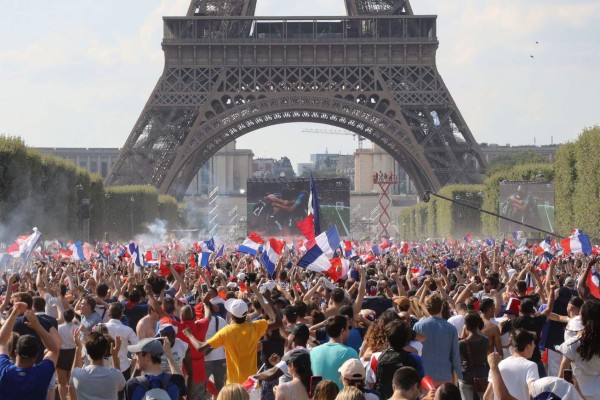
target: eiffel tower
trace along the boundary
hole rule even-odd
[[[436,190],[447,184],[480,182],[485,163],[474,138],[437,70],[435,57],[437,48],[436,16],[415,16],[408,0],[345,0],[347,16],[273,17],[254,16],[257,0],[192,0],[185,17],[165,17],[163,47],[165,58],[164,71],[130,134],[106,183],[110,185],[147,184],[180,198],[199,169],[210,157],[229,142],[252,131],[271,125],[293,122],[322,123],[346,129],[369,139],[391,154],[410,177],[419,191]]]

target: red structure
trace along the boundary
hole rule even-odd
[[[387,227],[391,221],[391,218],[388,212],[388,209],[391,204],[391,199],[389,195],[389,190],[391,186],[398,183],[398,176],[392,173],[385,173],[381,172],[373,172],[373,182],[381,187],[381,192],[379,200],[379,204],[381,211],[379,218],[379,224],[381,228],[380,236],[390,237]]]

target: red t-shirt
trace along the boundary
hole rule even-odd
[[[191,352],[193,373],[193,381],[202,383],[207,380],[205,368],[205,355],[195,349],[188,338],[182,332],[188,327],[196,339],[203,342],[206,340],[206,334],[209,324],[209,320],[205,318],[200,320],[194,321],[188,320],[180,322],[177,337],[187,343]]]

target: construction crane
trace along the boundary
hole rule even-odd
[[[361,149],[363,148],[363,141],[367,140],[367,139],[359,135],[347,130],[324,129],[312,128],[308,128],[301,131],[303,133],[313,133],[330,134],[339,135],[352,136],[358,140],[358,148]]]

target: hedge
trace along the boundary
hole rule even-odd
[[[600,127],[586,128],[578,138],[574,152],[576,175],[572,205],[574,212],[573,219],[575,225],[570,228],[582,228],[591,238],[600,239],[600,177],[599,173],[600,169]],[[567,229],[562,234],[568,234],[571,229]]]
[[[566,143],[561,146],[556,153],[555,166],[554,189],[555,219],[555,226],[557,231],[564,233],[569,232],[573,227],[575,219],[575,212],[573,206],[573,197],[575,193],[575,185],[577,181],[577,170],[576,165],[577,153],[577,143]]]
[[[34,226],[39,228],[45,240],[57,239],[70,240],[86,240],[84,221],[89,222],[89,241],[105,240],[105,232],[109,231],[111,240],[131,239],[131,219],[133,215],[134,229],[135,233],[143,232],[146,225],[158,218],[166,219],[170,229],[181,226],[179,204],[170,196],[158,196],[156,188],[148,186],[134,186],[110,188],[106,193],[100,175],[90,174],[85,170],[62,158],[49,155],[41,155],[35,151],[27,148],[20,137],[0,136],[0,227],[0,240],[7,242],[13,241],[17,236],[30,233]],[[136,201],[131,202],[132,195]],[[89,202],[87,208],[84,203]]]

